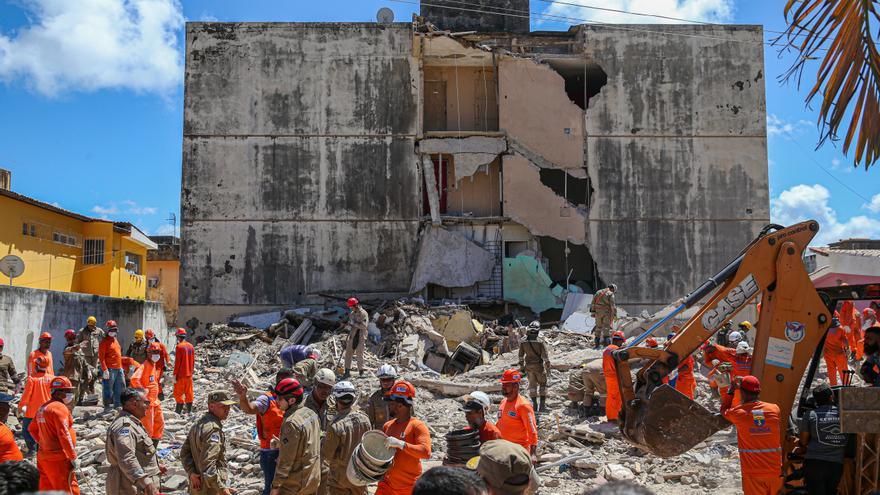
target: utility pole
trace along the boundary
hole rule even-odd
[[[175,213],[169,213],[169,218],[165,219],[173,226],[173,236],[177,238],[177,217]]]

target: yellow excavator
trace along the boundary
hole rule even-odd
[[[801,461],[793,452],[796,442],[798,421],[811,407],[809,393],[822,353],[825,336],[837,304],[844,300],[880,299],[880,285],[845,286],[818,289],[814,288],[802,260],[803,253],[820,228],[816,221],[807,221],[788,227],[769,225],[729,264],[686,297],[681,305],[623,348],[613,353],[623,405],[620,414],[620,426],[623,436],[631,443],[660,457],[670,457],[684,453],[730,423],[663,382],[679,363],[698,350],[712,335],[750,302],[760,297],[751,373],[762,383],[761,400],[778,404],[782,418],[789,418],[788,428],[782,428],[783,466],[786,493],[797,493],[803,490],[799,472]],[[841,421],[856,438],[856,454],[849,459],[841,485],[841,493],[862,495],[880,490],[880,428],[880,388],[837,387],[836,394],[841,405]],[[699,303],[700,308],[681,328],[665,348],[648,348],[639,344],[681,312]],[[633,374],[629,363],[635,360],[649,363]]]

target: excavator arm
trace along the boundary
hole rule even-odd
[[[803,252],[819,229],[818,222],[808,221],[785,228],[774,226],[775,232],[765,229],[734,261],[688,296],[674,314],[710,296],[663,350],[638,346],[662,321],[625,348],[613,353],[623,406],[620,417],[622,433],[630,442],[661,457],[675,456],[685,452],[728,424],[724,419],[665,384],[663,380],[681,361],[699,349],[721,326],[758,295],[763,294],[755,341],[751,374],[758,377],[762,384],[761,400],[779,404],[782,417],[788,417],[801,379],[814,351],[827,330],[831,318],[826,305],[813,287],[802,261]],[[648,360],[648,364],[633,375],[629,364],[630,360]]]

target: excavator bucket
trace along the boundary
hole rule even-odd
[[[664,384],[654,390],[645,401],[636,400],[633,406],[626,409],[623,430],[624,437],[642,448],[660,457],[671,457],[684,453],[719,430],[730,425],[720,414],[711,412],[701,405],[669,386]]]

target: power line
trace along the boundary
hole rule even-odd
[[[824,167],[803,147],[799,141],[797,141],[790,131],[783,129],[782,130],[798,148],[803,153],[821,170],[839,184],[846,189],[866,202],[870,204],[872,200],[870,200],[842,181]]]
[[[697,34],[629,27],[618,24],[561,15],[531,12],[522,10],[491,6],[492,10],[486,10],[486,6],[463,1],[449,0],[462,5],[467,5],[474,8],[459,7],[408,0],[387,0],[391,2],[414,5],[421,5],[459,11],[498,15],[509,17],[529,19],[535,17],[543,20],[560,21],[576,21],[584,24],[605,26],[611,29],[675,36],[708,39],[712,39],[720,41],[742,43],[757,43],[768,46],[781,47],[771,42],[742,40],[732,38]],[[723,24],[703,23],[714,26],[726,26]],[[648,16],[652,14],[642,14]],[[818,50],[826,50],[821,48]]]

